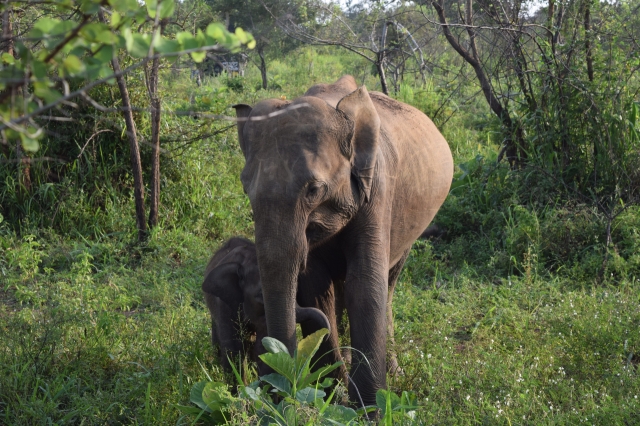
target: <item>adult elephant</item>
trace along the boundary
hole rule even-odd
[[[394,285],[412,244],[428,226],[446,197],[452,180],[453,162],[448,144],[430,119],[417,109],[376,92],[369,94],[364,86],[358,88],[352,76],[344,76],[334,84],[313,86],[301,97],[292,102],[274,99],[263,101],[254,106],[236,105],[239,140],[246,162],[240,178],[254,212],[256,245],[269,335],[283,342],[292,351],[296,344],[295,317],[296,297],[301,306],[318,306],[334,323],[335,317],[334,291],[340,296],[348,315],[353,356],[348,394],[352,401],[374,404],[376,391],[386,386],[385,358],[388,326],[392,336],[391,303]],[[333,323],[331,337],[318,352],[337,347],[337,326]]]

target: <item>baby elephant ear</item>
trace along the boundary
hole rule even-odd
[[[343,112],[353,124],[353,132],[351,140],[352,164],[352,173],[359,183],[359,187],[364,196],[365,201],[369,201],[376,163],[376,153],[379,145],[380,119],[372,101],[365,86],[363,86],[345,97],[338,103],[337,109]]]
[[[203,292],[213,295],[219,298],[226,304],[234,310],[237,310],[240,304],[243,300],[243,294],[239,284],[241,265],[235,262],[230,262],[219,265],[207,274],[202,285]]]

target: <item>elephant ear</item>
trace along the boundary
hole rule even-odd
[[[372,101],[365,86],[363,86],[341,99],[337,106],[338,110],[342,111],[353,124],[353,132],[351,138],[352,173],[358,181],[360,191],[364,194],[365,202],[369,202],[375,170],[376,160],[376,153],[379,145],[380,133],[380,119]]]
[[[243,294],[239,283],[241,271],[241,264],[234,262],[230,262],[219,265],[207,274],[202,285],[203,292],[213,295],[219,298],[226,304],[236,311],[243,300]]]
[[[251,113],[252,109],[249,105],[243,104],[236,104],[232,106],[236,111],[236,116],[239,120],[237,122],[238,138],[241,149],[246,158],[247,151],[246,142],[243,138],[243,130],[246,120]]]

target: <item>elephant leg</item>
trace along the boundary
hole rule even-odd
[[[218,346],[218,354],[220,364],[226,372],[231,372],[230,360],[235,363],[242,354],[244,345],[238,319],[239,315],[230,308],[222,301],[212,296],[206,303],[216,304],[214,309],[215,317],[212,321],[212,342],[214,346]]]
[[[410,252],[408,248],[397,263],[389,271],[388,285],[387,312],[387,372],[392,376],[404,374],[402,370],[399,366],[395,349],[394,326],[392,303],[395,287],[405,262]]]
[[[386,343],[387,339],[386,318],[386,304],[388,293],[388,254],[381,242],[383,238],[375,238],[377,230],[359,230],[358,234],[370,236],[373,238],[352,238],[345,248],[347,259],[347,271],[344,290],[345,305],[348,313],[352,351],[352,361],[349,386],[349,399],[359,405],[375,405],[377,390],[386,388]]]

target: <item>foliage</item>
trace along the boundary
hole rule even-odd
[[[0,128],[6,141],[20,140],[23,149],[28,152],[36,152],[45,133],[35,119],[62,103],[79,96],[87,96],[87,91],[96,86],[107,82],[113,83],[115,75],[110,66],[110,62],[119,49],[125,49],[134,62],[124,72],[128,72],[144,64],[156,55],[163,57],[174,57],[188,52],[195,62],[203,61],[207,50],[231,49],[236,51],[243,43],[252,48],[256,41],[239,27],[234,34],[230,33],[219,23],[211,23],[204,31],[198,30],[195,34],[185,31],[178,32],[170,37],[159,33],[156,21],[169,19],[174,13],[176,6],[174,0],[148,0],[144,9],[134,0],[115,0],[108,2],[89,0],[68,1],[57,0],[44,5],[41,16],[37,16],[37,8],[30,11],[29,33],[12,38],[12,53],[3,52],[0,73],[0,91],[2,124]],[[0,10],[9,12],[22,7],[21,3],[5,2]],[[99,18],[102,6],[109,6],[110,22]],[[156,22],[155,26],[144,31],[140,31],[145,21]],[[23,99],[19,101],[15,99],[18,89],[23,89]]]
[[[357,416],[379,409],[381,416],[381,424],[388,425],[414,418],[418,407],[415,395],[411,392],[403,391],[401,398],[388,390],[379,390],[376,396],[376,407],[364,407],[357,412],[351,408],[331,403],[336,393],[335,387],[325,402],[326,389],[332,386],[333,380],[326,377],[321,383],[322,378],[343,364],[338,362],[330,366],[322,367],[311,373],[311,362],[323,339],[328,333],[328,329],[321,329],[301,340],[293,355],[290,355],[285,345],[273,338],[265,337],[263,343],[267,352],[259,357],[276,372],[262,377],[246,387],[234,365],[234,371],[239,387],[239,397],[232,397],[224,383],[209,381],[196,383],[192,388],[190,401],[199,407],[178,406],[183,413],[193,415],[212,424],[228,424],[231,417],[231,411],[247,409],[258,418],[258,424],[294,425],[301,424],[328,424],[339,425],[357,423]],[[274,401],[275,395],[279,396],[279,402]]]

